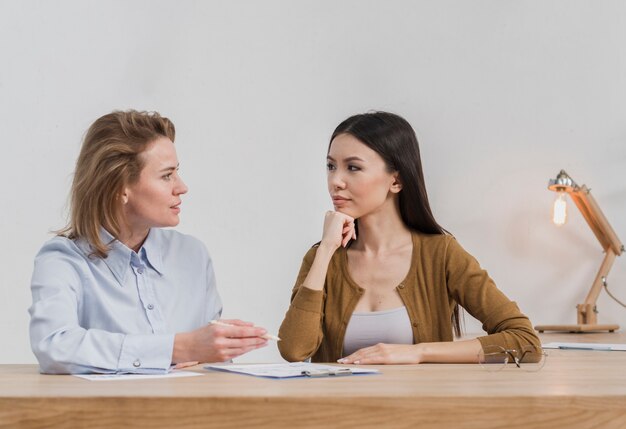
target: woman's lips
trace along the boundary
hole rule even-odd
[[[350,202],[352,200],[342,197],[333,197],[332,199],[334,206],[342,206]]]

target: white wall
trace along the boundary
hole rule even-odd
[[[420,139],[428,190],[436,217],[489,271],[501,289],[518,303],[535,323],[575,323],[575,305],[583,301],[603,255],[599,245],[572,204],[569,224],[558,230],[549,220],[553,194],[546,189],[547,181],[563,167],[579,182],[587,184],[623,241],[626,237],[626,5],[620,1],[298,1],[14,1],[0,0],[0,125],[2,146],[0,232],[4,244],[0,249],[0,363],[35,362],[28,344],[29,283],[33,257],[51,230],[64,225],[70,179],[83,133],[92,121],[111,110],[131,108],[157,110],[173,119],[177,127],[177,148],[190,193],[184,199],[180,230],[201,237],[212,253],[227,317],[241,317],[276,331],[288,304],[290,291],[303,254],[320,236],[323,212],[332,207],[326,194],[324,157],[330,132],[349,114],[383,108],[402,114],[413,124]],[[601,322],[626,324],[626,312],[603,293],[599,300]],[[609,280],[614,293],[626,301],[626,257],[617,258]],[[277,360],[278,352],[274,346],[247,356],[244,361]],[[468,330],[476,332],[480,326],[468,318]]]

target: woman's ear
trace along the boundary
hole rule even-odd
[[[391,185],[390,191],[394,193],[399,193],[402,189],[402,183],[401,183],[399,178],[399,174],[396,172],[393,177],[394,180],[393,181]]]
[[[128,195],[129,193],[127,188],[124,188],[120,194],[120,198],[122,202],[124,205],[128,203]]]

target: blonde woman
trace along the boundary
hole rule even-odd
[[[97,119],[88,130],[77,163],[71,191],[71,214],[68,226],[44,245],[36,257],[31,286],[32,296],[30,331],[31,346],[43,373],[146,373],[165,372],[175,363],[225,361],[266,345],[265,330],[238,320],[227,320],[228,326],[209,324],[220,317],[222,306],[216,287],[212,261],[204,245],[196,238],[163,228],[178,225],[182,198],[188,189],[178,173],[179,165],[174,144],[175,128],[170,120],[155,113],[131,111],[117,111]]]

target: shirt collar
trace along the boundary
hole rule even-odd
[[[124,286],[127,273],[131,265],[131,261],[137,257],[133,258],[134,251],[129,248],[111,235],[107,230],[101,227],[100,230],[100,240],[111,247],[107,257],[103,259],[104,263],[108,266],[118,282]],[[148,236],[139,251],[139,259],[145,260],[149,266],[150,266],[161,275],[163,275],[161,250],[160,247],[160,242],[157,231],[150,229]]]
[[[162,244],[161,235],[157,229],[151,228],[147,237],[142,246],[140,253],[143,249],[145,259],[151,267],[161,275],[164,275],[161,249],[162,251]]]
[[[103,261],[108,267],[122,287],[125,283],[126,275],[130,267],[130,263],[133,251],[116,239],[105,229],[101,227],[100,230],[100,239],[104,244],[109,246],[110,249]]]

